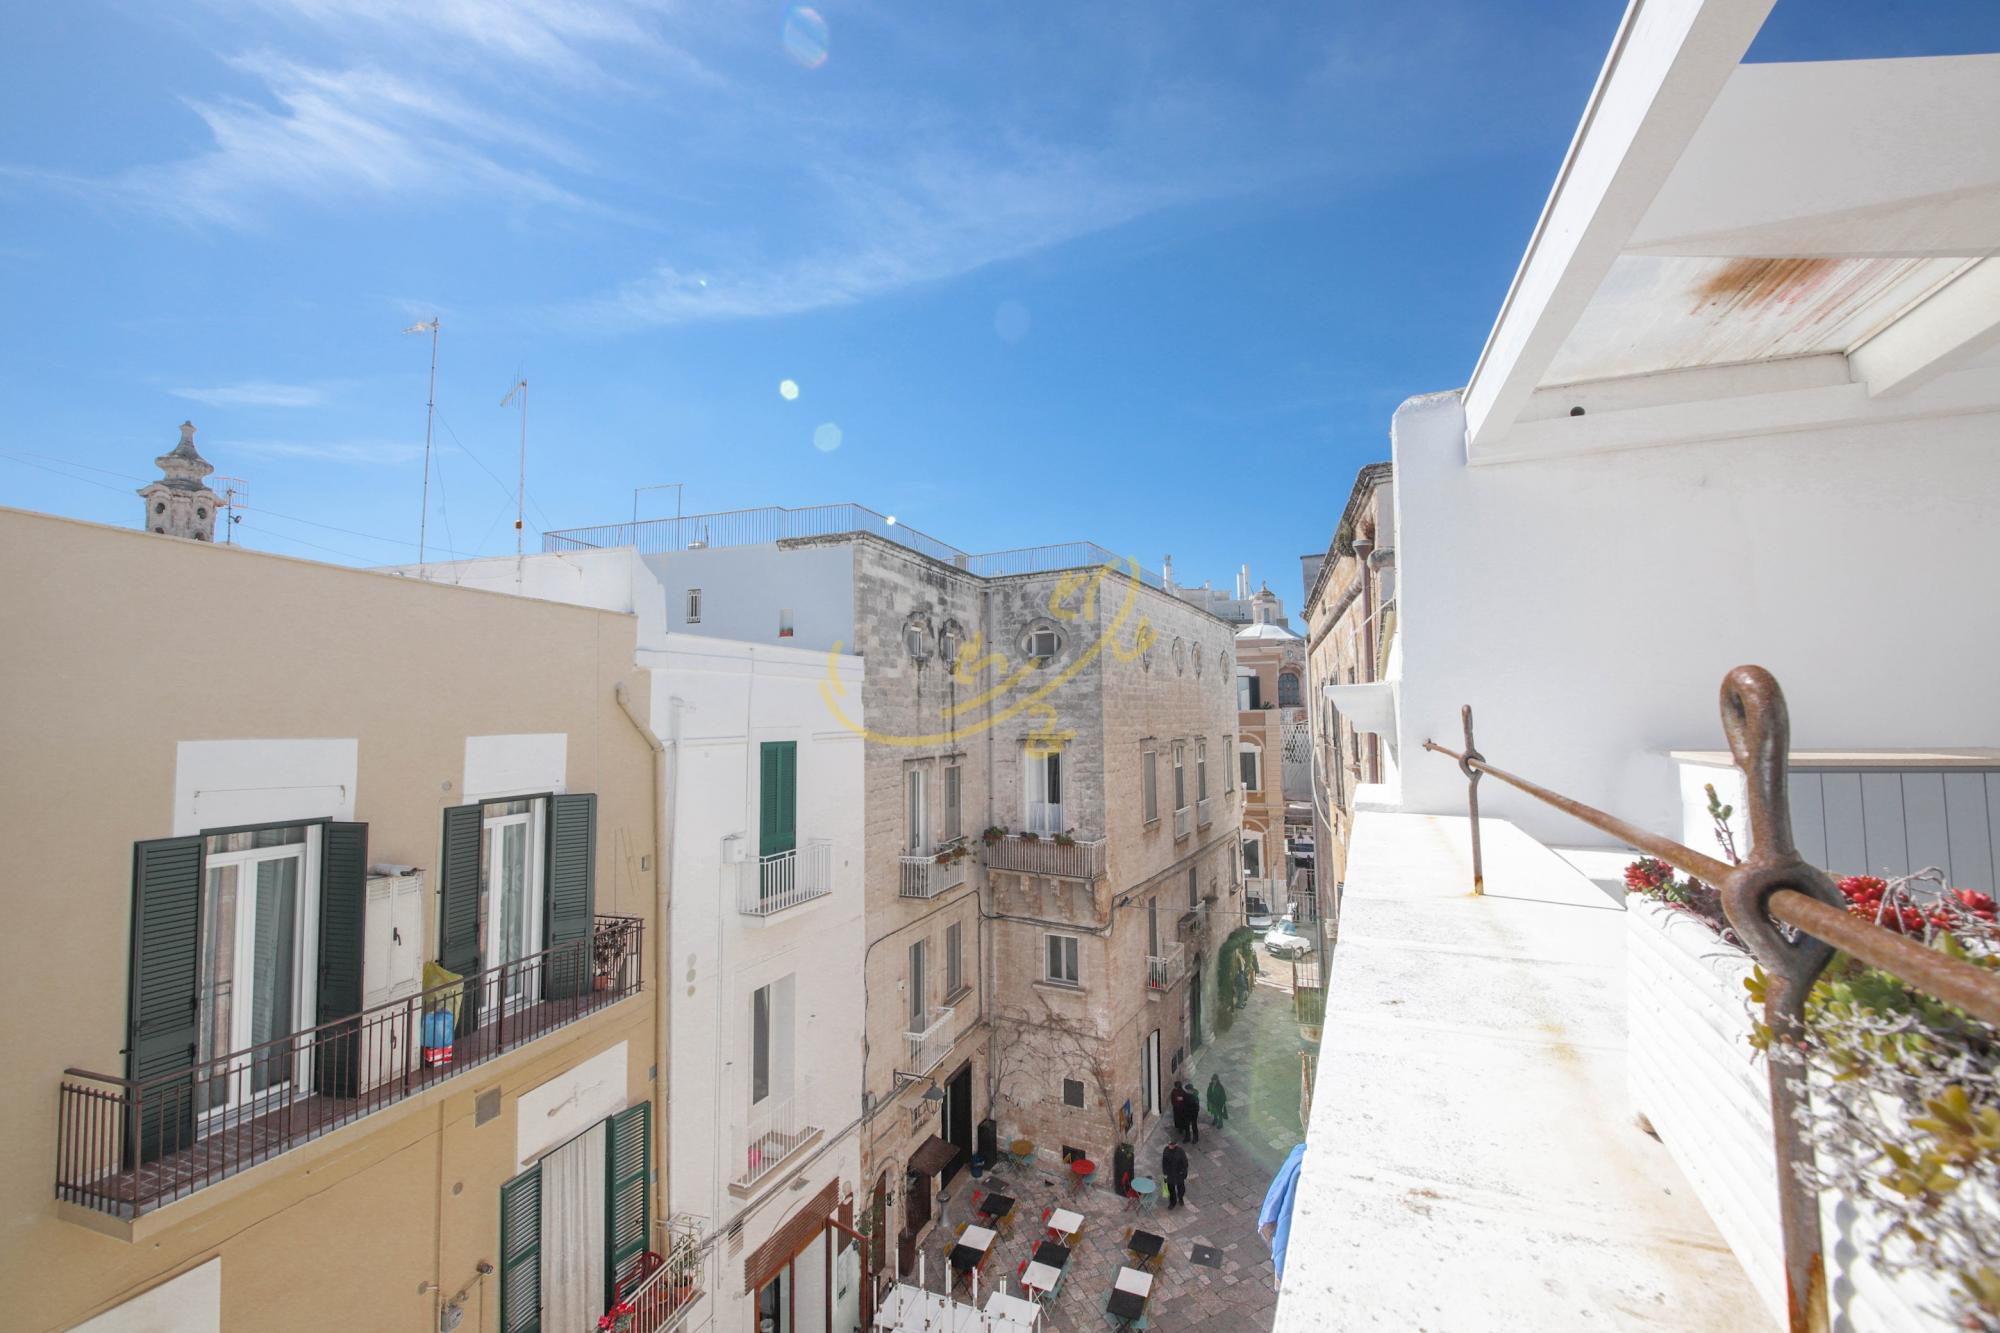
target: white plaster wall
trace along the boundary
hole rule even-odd
[[[1665,751],[1721,746],[1717,693],[1725,671],[1747,661],[1770,667],[1786,690],[1799,748],[2000,745],[2000,701],[1991,688],[1991,664],[2000,653],[2000,620],[1976,580],[1999,557],[2000,416],[1962,416],[1477,467],[1465,464],[1464,419],[1456,393],[1409,400],[1394,417],[1404,809],[1462,812],[1465,783],[1450,760],[1421,752],[1422,739],[1458,740],[1460,705],[1474,705],[1479,747],[1492,763],[1666,833],[1680,829],[1677,775]],[[1512,819],[1547,841],[1576,842],[1580,826],[1491,780],[1481,785],[1481,812]]]
[[[640,665],[650,670],[652,724],[671,743],[679,716],[679,769],[671,827],[674,1012],[671,1039],[672,1208],[708,1217],[718,1235],[752,1203],[730,1193],[749,1107],[750,1004],[753,990],[789,973],[794,977],[796,1079],[811,1081],[811,1117],[825,1137],[805,1153],[807,1186],[797,1191],[784,1187],[795,1166],[765,1177],[739,1240],[728,1243],[719,1285],[719,1325],[750,1327],[747,1299],[741,1295],[741,1259],[828,1179],[859,1180],[859,1145],[853,1130],[861,1104],[863,1055],[862,741],[833,720],[819,692],[829,667],[826,653],[673,634],[662,651],[641,651]],[[758,921],[737,911],[736,867],[723,863],[724,838],[744,833],[753,849],[758,825],[757,748],[763,741],[790,739],[799,745],[798,838],[831,838],[834,890],[828,896]],[[861,659],[847,655],[834,660],[847,691],[842,706],[858,717],[862,698]]]
[[[837,642],[850,651],[854,644],[854,547],[844,541],[826,545],[784,548],[773,545],[717,548],[645,556],[644,563],[665,587],[666,626],[670,631],[758,643],[779,644],[825,651]],[[686,591],[693,586],[703,589],[701,623],[685,623]],[[785,641],[778,638],[779,608],[792,608],[795,634]]]
[[[632,547],[606,550],[546,553],[517,557],[497,557],[386,567],[381,572],[402,577],[418,577],[433,581],[633,614],[639,619],[639,643],[655,642],[665,631],[665,593]]]
[[[329,818],[345,821],[355,818],[359,740],[347,739],[252,739],[180,741],[176,748],[173,835],[189,836],[208,829],[284,821]]]
[[[566,791],[567,733],[525,733],[466,737],[461,794],[463,801],[476,801],[501,796]]]
[[[71,1333],[217,1333],[221,1326],[221,1260],[219,1256],[154,1287],[115,1308],[75,1326]]]
[[[627,1106],[629,1042],[621,1042],[602,1051],[569,1070],[520,1095],[516,1109],[518,1166],[524,1170],[544,1153],[559,1146]]]

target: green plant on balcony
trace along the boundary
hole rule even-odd
[[[1753,1023],[1752,1043],[1770,1058],[1802,1066],[1813,1084],[1807,1130],[1815,1147],[1814,1185],[1821,1190],[1869,1206],[1876,1221],[1871,1258],[1880,1268],[1923,1270],[1946,1280],[1949,1324],[1961,1328],[2000,1329],[2000,1231],[1991,1220],[1993,1202],[2000,1192],[2000,1035],[1980,1021],[1889,974],[1841,953],[1823,971],[1807,999],[1803,1047],[1786,1047],[1761,1020]],[[1937,871],[1895,880],[1853,875],[1838,882],[1851,913],[1989,971],[2000,973],[2000,936],[1993,897],[1981,892],[1945,889]],[[1744,982],[1760,1014],[1767,980],[1759,968]],[[1937,892],[1913,893],[1914,880],[1937,880]]]
[[[1021,841],[1027,843],[1036,843],[1040,841],[1040,836],[1035,830],[1024,830],[1018,836]]]
[[[987,827],[982,834],[982,841],[989,847],[998,843],[1006,837],[1009,831],[1007,827],[995,824]]]
[[[1077,844],[1072,830],[1054,834],[1052,840],[1057,847],[1072,847]]]

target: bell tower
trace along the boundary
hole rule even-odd
[[[145,500],[144,526],[151,532],[208,542],[213,540],[218,497],[204,481],[215,469],[197,453],[194,443],[195,426],[189,421],[180,426],[181,437],[175,449],[155,459],[164,476],[136,492]]]

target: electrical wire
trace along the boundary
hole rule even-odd
[[[12,462],[73,481],[91,485],[117,493],[124,494],[130,493],[126,488],[65,472],[22,456],[11,454],[0,454]],[[124,475],[114,473],[108,475]]]

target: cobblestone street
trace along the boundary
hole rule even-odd
[[[1008,1165],[977,1182],[962,1174],[941,1201],[943,1220],[926,1248],[928,1286],[937,1289],[956,1226],[972,1216],[971,1190],[997,1190],[1017,1198],[1014,1224],[1001,1238],[981,1277],[981,1294],[1003,1276],[1014,1291],[1015,1273],[1036,1241],[1044,1237],[1040,1216],[1047,1206],[1068,1207],[1086,1217],[1083,1237],[1073,1253],[1062,1290],[1043,1327],[1068,1333],[1107,1328],[1104,1307],[1120,1265],[1131,1262],[1124,1245],[1134,1228],[1155,1232],[1167,1241],[1147,1309],[1149,1328],[1166,1332],[1249,1333],[1270,1328],[1276,1302],[1269,1250],[1257,1231],[1257,1215],[1273,1171],[1299,1137],[1299,1034],[1289,991],[1290,967],[1264,957],[1263,975],[1225,1031],[1216,1031],[1180,1072],[1204,1090],[1210,1074],[1219,1074],[1230,1094],[1230,1117],[1218,1130],[1203,1112],[1199,1142],[1187,1145],[1190,1166],[1185,1207],[1171,1211],[1163,1199],[1144,1210],[1117,1196],[1100,1180],[1074,1193],[1054,1165],[1045,1163],[1027,1171]],[[1138,1174],[1156,1177],[1172,1123],[1162,1115],[1137,1143]],[[1197,1261],[1197,1246],[1213,1264]]]

